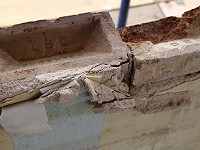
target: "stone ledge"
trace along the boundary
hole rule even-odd
[[[90,13],[58,18],[54,20],[43,20],[34,22],[24,23],[10,27],[0,29],[0,75],[0,84],[8,81],[21,80],[28,77],[33,77],[36,75],[77,67],[83,67],[96,63],[105,63],[113,60],[126,59],[126,52],[123,51],[129,51],[125,44],[122,43],[119,34],[115,28],[109,13],[104,13]]]

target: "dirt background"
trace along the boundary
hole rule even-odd
[[[108,10],[112,10],[111,15],[115,23],[117,24],[119,11],[121,0],[72,0],[74,1],[66,0],[19,0],[0,0],[0,9],[1,7],[0,16],[0,26],[2,27],[29,21],[33,21],[37,20],[46,19],[56,18],[62,16],[72,15],[81,13]],[[175,16],[180,16],[183,12],[196,7],[199,5],[199,0],[182,0],[185,2],[182,4],[178,4],[177,2],[173,1],[166,3],[160,3],[159,6],[156,4],[144,6],[144,4],[154,3],[157,0],[131,0],[130,6],[132,7],[129,12],[127,23],[128,26],[131,25],[151,21],[152,21],[168,16],[174,15]],[[139,7],[135,7],[139,5],[143,5]],[[161,0],[159,1],[165,1]]]

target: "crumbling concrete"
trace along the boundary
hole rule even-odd
[[[129,46],[130,50],[122,43],[109,15],[106,13],[86,14],[75,16],[65,17],[50,21],[41,21],[22,24],[7,28],[1,30],[0,40],[2,61],[1,86],[0,104],[3,106],[31,99],[36,99],[35,103],[42,103],[48,101],[53,101],[64,102],[72,99],[77,96],[80,90],[80,86],[86,86],[91,96],[91,102],[97,103],[96,107],[94,108],[95,112],[115,112],[113,111],[129,108],[135,108],[145,113],[153,113],[174,108],[181,106],[190,104],[190,96],[192,91],[189,89],[175,93],[158,94],[161,92],[168,90],[186,82],[191,82],[196,80],[200,77],[199,73],[200,69],[199,64],[200,53],[199,49],[200,45],[200,38],[198,37],[200,8],[197,8],[188,12],[184,13],[182,18],[168,18],[154,22],[123,28],[119,30],[123,41]],[[155,35],[151,33],[155,31]],[[153,36],[157,35],[157,39]],[[46,39],[50,39],[48,43]]]
[[[21,24],[6,28],[1,28],[0,37],[1,64],[0,84],[1,82],[0,96],[1,106],[4,106],[30,99],[37,99],[35,103],[39,103],[52,100],[62,102],[66,99],[71,99],[79,94],[80,82],[73,79],[81,75],[101,75],[103,80],[102,81],[105,86],[112,87],[115,91],[119,90],[122,94],[124,92],[128,95],[129,89],[125,80],[128,66],[127,57],[128,47],[124,44],[120,42],[121,40],[108,13],[99,13],[93,14],[89,13],[76,16],[64,17],[54,20],[46,20]],[[97,100],[93,99],[94,102],[112,101],[114,98],[109,100],[108,96],[105,100]],[[121,63],[125,62],[127,65],[124,64],[121,71]],[[44,88],[49,89],[48,91],[42,92]],[[69,78],[71,80],[66,83]]]
[[[124,65],[116,67],[114,64],[119,64],[116,62],[110,62],[110,64],[97,64],[88,66],[84,68],[69,69],[64,71],[58,71],[54,73],[50,73],[39,75],[35,77],[30,80],[29,79],[25,80],[21,80],[14,82],[2,84],[1,97],[1,106],[12,104],[12,102],[18,102],[30,99],[40,98],[35,101],[38,103],[48,101],[52,101],[52,100],[61,102],[66,100],[72,99],[79,94],[80,84],[84,81],[85,75],[101,76],[102,80],[100,83],[100,86],[98,86],[97,90],[100,94],[98,96],[92,93],[93,87],[88,87],[92,95],[92,102],[96,102],[99,103],[112,101],[116,99],[124,99],[131,96],[128,93],[129,89],[127,84],[123,81],[127,71],[123,72],[123,67],[128,68],[128,65]],[[112,91],[108,92],[109,96],[104,93],[100,93],[105,91],[106,87]],[[12,83],[14,85],[11,88]],[[114,67],[111,66],[114,65]]]
[[[72,68],[83,67],[97,63],[106,63],[115,60],[119,60],[125,58],[127,54],[123,52],[129,49],[122,43],[119,35],[108,13],[86,13],[88,14],[74,15],[76,16],[63,17],[53,20],[47,20],[25,23],[6,28],[0,28],[0,73],[0,83],[2,84],[11,81],[22,80],[38,75]]]

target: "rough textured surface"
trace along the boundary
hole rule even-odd
[[[59,70],[65,70],[69,68],[83,67],[96,63],[104,63],[124,58],[127,57],[123,50],[129,51],[125,44],[122,43],[119,34],[115,28],[111,18],[109,14],[105,12],[106,13],[90,13],[58,18],[54,20],[47,20],[25,23],[6,28],[0,28],[0,33],[0,84],[5,83],[9,81],[22,80],[26,78]]]
[[[27,91],[29,91],[35,88],[40,85],[44,84],[45,83],[41,81],[36,78],[32,79],[28,79],[19,81],[6,82],[8,83],[1,84],[0,93],[0,101],[4,100],[6,98],[13,97],[13,96],[21,94]]]
[[[179,76],[172,78],[160,81],[161,82],[150,82],[146,84],[136,85],[131,87],[130,90],[130,94],[133,96],[139,97],[138,96],[142,97],[154,95],[156,93],[160,92],[165,91],[183,83],[187,83],[191,81],[194,81],[200,78],[200,72],[196,72],[196,73],[184,75],[183,76]]]
[[[128,69],[129,65],[129,61],[125,60],[122,65],[122,62],[114,61],[107,64],[96,64],[88,66],[83,68],[79,68],[71,69],[60,71],[53,73],[42,74],[37,76],[31,80],[24,80],[15,82],[16,86],[10,87],[10,83],[3,85],[3,89],[9,88],[8,92],[1,90],[1,103],[13,100],[20,96],[22,97],[23,94],[30,93],[36,89],[40,89],[42,95],[34,102],[38,103],[42,103],[51,101],[64,102],[68,101],[72,99],[78,95],[80,90],[80,83],[82,84],[85,75],[100,76],[102,79],[98,86],[94,89],[90,85],[85,78],[85,82],[91,95],[92,101],[93,102],[101,103],[113,101],[118,101],[122,100],[131,99],[130,95],[128,94],[129,88],[126,79],[127,74],[129,74]],[[55,85],[59,83],[59,86]],[[29,88],[26,86],[30,86]],[[44,92],[41,91],[46,91]]]
[[[148,23],[123,28],[119,30],[121,36],[123,41],[126,42],[129,47],[134,55],[134,70],[132,71],[132,75],[130,89],[129,93],[135,100],[141,104],[136,103],[136,109],[144,113],[154,113],[165,110],[172,109],[180,106],[185,105],[190,103],[190,99],[191,95],[187,93],[193,92],[194,89],[189,89],[189,91],[179,91],[176,93],[169,93],[162,95],[157,94],[172,89],[184,83],[192,84],[193,82],[197,82],[200,76],[200,69],[198,64],[200,63],[200,41],[199,37],[200,33],[200,26],[199,22],[200,16],[200,6],[194,9],[183,14],[181,18],[171,17]]]
[[[147,98],[137,100],[135,109],[141,112],[146,114],[147,113],[156,113],[162,111],[164,111],[187,105],[189,105],[191,102],[191,93],[187,91],[188,92],[183,92],[185,91],[181,92],[173,93],[169,93],[158,95],[152,96],[146,99]],[[137,103],[138,101],[138,105]]]
[[[96,47],[93,47],[92,51],[108,52],[112,49],[99,49],[101,48],[110,46],[106,41],[106,36],[102,31],[101,21],[100,18],[107,17],[106,14],[101,13],[97,14],[92,14],[88,13],[88,14],[76,16],[66,17],[62,17],[55,20],[44,20],[33,22],[25,23],[6,28],[0,30],[0,38],[1,48],[9,55],[14,59],[18,61],[25,61],[47,57],[69,53],[78,52],[82,50],[87,51],[91,51],[91,49],[85,48],[91,41],[95,41],[101,38],[102,45],[96,45]],[[96,34],[97,31],[99,34],[98,36],[94,36],[93,34],[97,35]]]
[[[108,13],[88,13],[75,16],[63,17],[53,20],[44,20],[33,22],[25,23],[6,28],[1,28],[0,33],[0,57],[3,57],[0,61],[0,84],[1,88],[0,93],[0,98],[1,104],[8,102],[9,103],[16,100],[20,101],[21,98],[25,100],[26,98],[33,99],[38,98],[35,103],[40,103],[53,100],[61,102],[72,99],[79,93],[80,84],[73,80],[68,84],[61,84],[67,78],[73,78],[79,75],[101,75],[103,79],[101,83],[123,92],[128,93],[129,89],[127,85],[129,79],[130,73],[127,68],[129,64],[127,54],[129,50],[126,45],[122,43],[119,35],[115,28],[113,23]],[[43,88],[52,88],[44,93],[42,92]],[[97,101],[94,97],[93,101],[103,103],[101,99]],[[110,101],[108,95],[103,101]],[[121,68],[121,63],[125,63],[128,64]],[[32,93],[36,93],[36,95],[31,95]],[[60,84],[60,86],[55,85]],[[55,86],[57,87],[52,89]]]
[[[200,39],[198,38],[190,38],[188,39],[182,39],[153,45],[152,43],[148,43],[146,42],[144,43],[139,47],[138,48],[134,46],[132,48],[133,52],[135,55],[135,72],[133,84],[138,85],[151,82],[156,82],[164,80],[175,77],[193,73],[200,71],[200,68],[198,64],[200,63]],[[139,51],[142,49],[144,51]]]
[[[139,42],[150,41],[153,43],[159,43],[161,42],[175,40],[184,38],[190,36],[199,34],[200,29],[199,25],[200,17],[200,7],[198,7],[194,9],[184,13],[181,18],[174,17],[170,17],[158,20],[158,21],[151,22],[142,24],[120,29],[119,31],[123,41],[126,42],[137,43]]]
[[[16,97],[21,96],[25,93],[30,93],[38,89],[46,88],[57,86],[48,90],[40,95],[36,102],[39,103],[55,100],[61,102],[72,99],[79,93],[80,85],[75,79],[69,83],[56,86],[55,82],[63,82],[67,78],[73,78],[80,75],[84,75],[101,76],[101,82],[94,85],[86,78],[84,80],[92,99],[91,101],[99,103],[102,107],[109,106],[113,108],[119,106],[116,102],[121,101],[129,103],[128,101],[134,101],[133,96],[139,97],[143,96],[152,97],[155,93],[170,89],[182,83],[198,79],[200,69],[199,65],[200,51],[199,52],[200,42],[198,36],[194,38],[198,34],[199,24],[199,7],[184,14],[182,18],[169,18],[137,26],[128,27],[120,30],[122,38],[128,45],[132,49],[131,53],[119,40],[119,36],[115,31],[112,21],[107,13],[86,14],[68,17],[64,17],[50,21],[41,21],[26,23],[7,28],[1,29],[0,41],[2,50],[2,56],[6,55],[25,66],[15,71],[13,67],[9,70],[11,63],[7,69],[4,65],[0,65],[3,69],[1,75],[1,80],[2,84],[0,100],[3,102],[9,101]],[[139,41],[129,40],[124,40],[127,36],[123,33],[128,33],[129,38],[135,36],[132,30],[140,31],[140,28],[150,35],[157,36],[161,39],[156,41],[145,41],[151,39],[157,40],[153,37],[145,38],[141,40],[136,36]],[[194,36],[186,39],[178,35],[184,35],[186,31],[181,28],[187,24],[187,35]],[[83,49],[82,57],[75,55],[80,54],[79,49]],[[66,56],[71,52],[75,54],[72,58]],[[41,50],[41,55],[33,48],[36,47]],[[55,55],[61,55],[60,59],[54,63],[54,59],[59,57]],[[66,37],[62,40],[62,33],[71,37]],[[64,71],[54,72],[67,66]],[[16,81],[7,82],[6,77]],[[157,43],[163,41],[168,41],[165,36],[173,41]],[[22,80],[15,80],[19,77],[13,77],[17,74]],[[49,43],[45,40],[49,38],[53,38]],[[45,62],[44,65],[38,67],[39,63]],[[177,35],[178,37],[172,39],[171,35]],[[25,42],[29,36],[32,40]],[[79,45],[75,44],[78,48],[73,46],[77,41]],[[17,50],[25,54],[16,53]],[[18,63],[12,63],[17,67]],[[62,42],[67,43],[62,46]],[[34,67],[33,62],[37,62]],[[85,56],[89,59],[84,60]],[[95,59],[95,65],[92,64]],[[128,108],[128,105],[122,104]],[[47,51],[51,50],[52,54]],[[168,99],[172,99],[173,95]],[[56,44],[57,40],[60,43]],[[133,104],[129,104],[133,107]]]
[[[199,61],[200,54],[199,50],[200,44],[200,39],[193,34],[198,29],[199,7],[189,12],[185,13],[182,18],[168,18],[154,22],[148,23],[144,25],[139,25],[141,29],[145,30],[149,35],[157,35],[156,32],[162,35],[162,39],[167,35],[172,32],[172,28],[176,29],[175,35],[179,35],[178,32],[181,25],[190,23],[188,30],[191,34],[192,38],[182,39],[178,39],[184,37],[177,37],[178,40],[155,44],[152,44],[162,41],[169,41],[166,39],[157,41],[147,40],[136,41],[132,40],[126,41],[132,51],[130,53],[124,45],[119,42],[115,41],[115,39],[119,40],[119,36],[113,28],[112,22],[107,13],[87,14],[77,16],[65,17],[52,21],[41,21],[22,24],[11,27],[5,29],[1,29],[1,39],[3,52],[2,56],[6,53],[17,61],[24,65],[29,64],[28,69],[10,70],[4,71],[1,75],[3,84],[1,84],[2,88],[0,98],[1,102],[8,101],[14,97],[39,88],[43,87],[58,81],[63,82],[66,78],[84,75],[101,76],[101,82],[94,86],[89,79],[84,80],[92,99],[91,101],[99,103],[98,107],[110,107],[111,109],[121,105],[116,103],[120,101],[124,107],[129,108],[128,103],[135,100],[133,97],[144,96],[150,97],[156,93],[172,88],[182,83],[191,81],[199,78]],[[73,99],[79,92],[80,85],[77,81],[73,81],[68,84],[63,85],[49,90],[41,95],[36,101],[38,103],[55,100],[62,102],[66,100]],[[66,46],[74,45],[76,42],[84,44],[83,57],[75,56],[77,52],[73,47],[60,47],[53,41],[46,45],[54,44],[50,47],[53,57],[48,52],[49,47],[41,46],[41,44],[45,44],[45,37],[52,37],[46,34],[48,30],[55,34],[54,40],[60,39],[60,34],[69,31],[69,35],[76,37],[77,34],[84,35],[90,39],[84,38],[84,40],[73,38],[70,40],[66,37],[64,41],[69,43]],[[42,55],[38,56],[35,50],[33,51],[27,47],[23,48],[21,43],[27,38],[22,39],[31,35],[40,37],[34,42],[26,44],[41,47]],[[64,54],[66,52],[61,53],[61,58],[55,62],[53,61],[57,56],[59,50],[71,50],[75,55],[71,58]],[[139,31],[138,26],[132,26],[120,30],[120,33],[127,32],[129,38],[134,35],[131,29]],[[19,54],[20,58],[11,51],[15,47],[22,51],[26,50],[32,52],[23,55]],[[45,62],[46,64],[36,68],[30,63],[41,63]],[[11,78],[17,81],[6,82],[7,75]],[[14,45],[7,45],[15,39],[19,39]],[[19,75],[22,80],[16,80],[15,74]],[[54,72],[67,66],[64,71]],[[94,56],[93,52],[98,52],[98,56]],[[121,34],[123,40],[126,36]],[[156,39],[153,37],[149,37],[149,39]],[[135,106],[130,103],[131,108]],[[95,59],[95,65],[92,64]],[[166,28],[162,27],[167,24]],[[82,32],[87,32],[87,34],[81,33]],[[173,40],[171,36],[169,40]],[[84,57],[88,57],[85,61]],[[70,69],[74,66],[74,69]]]
[[[86,84],[88,87],[88,89],[92,95],[92,98],[93,102],[97,102],[99,103],[112,101],[118,99],[122,99],[128,97],[130,97],[128,93],[129,92],[129,88],[127,84],[124,80],[126,73],[128,69],[128,61],[126,64],[122,65],[120,65],[117,67],[116,68],[114,64],[111,64],[111,66],[107,65],[101,65],[91,69],[89,72],[90,75],[100,75],[102,79],[100,83],[94,87],[89,82],[87,79],[85,80]]]

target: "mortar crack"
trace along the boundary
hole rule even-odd
[[[126,60],[119,63],[121,64],[111,65],[111,67],[119,67],[124,64],[129,63],[129,59]]]
[[[88,70],[88,74],[89,73],[95,68],[101,65],[103,65],[103,63],[99,63],[101,64],[98,64],[92,67]]]

